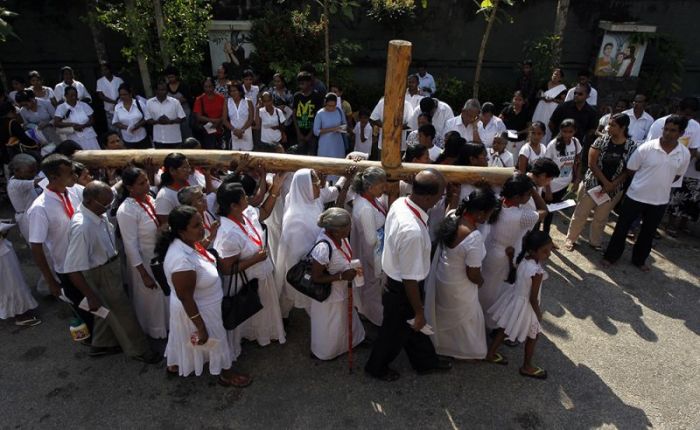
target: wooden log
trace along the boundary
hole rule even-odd
[[[382,131],[382,149],[381,158],[383,167],[388,169],[397,168],[401,165],[401,156],[400,149],[403,126],[404,103],[408,72],[411,59],[412,44],[408,41],[398,40],[391,40],[388,47],[387,66],[385,81],[384,104]]]
[[[313,156],[306,156],[271,153],[216,150],[178,150],[186,156],[193,167],[216,167],[229,168],[232,161],[238,161],[243,154],[248,153],[255,162],[262,161],[267,170],[273,172],[295,171],[304,168],[312,168],[322,173],[334,175],[343,175],[349,166],[356,166],[361,170],[372,166],[383,167],[390,180],[406,179],[426,168],[433,168],[441,172],[448,181],[458,183],[472,183],[483,180],[495,185],[500,185],[513,175],[513,168],[473,167],[418,164],[419,163],[405,163],[396,168],[387,168],[374,161],[364,161],[356,162],[351,160]],[[167,149],[140,150],[99,150],[79,151],[74,154],[73,159],[93,168],[108,167],[123,167],[132,162],[143,163],[148,157],[157,165],[162,165],[164,158],[174,151]]]

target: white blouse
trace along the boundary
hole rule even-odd
[[[62,121],[83,125],[88,123],[90,115],[93,115],[93,109],[87,104],[79,100],[74,107],[65,102],[59,105],[56,109],[54,115],[62,119]],[[92,126],[91,126],[79,131],[73,131],[70,135],[75,135],[78,139],[95,138],[98,136]]]
[[[163,215],[167,216],[174,209],[180,206],[179,199],[178,201],[177,194],[178,192],[166,186],[162,186],[158,192],[155,201],[155,209],[157,215]]]
[[[242,259],[246,259],[258,253],[265,245],[265,234],[259,221],[259,209],[251,206],[250,206],[242,213],[247,219],[245,224],[241,224],[245,231],[231,219],[227,217],[221,217],[221,225],[219,229],[213,246],[219,254],[221,258],[228,258],[237,255]],[[249,278],[254,278],[263,279],[273,273],[274,268],[269,256],[265,260],[257,263],[245,270],[246,274]],[[258,240],[260,244],[256,243]]]
[[[240,99],[238,107],[232,98],[227,99],[227,105],[229,120],[234,128],[240,129],[247,122],[249,115],[248,103],[248,99]]]
[[[175,289],[172,279],[172,275],[179,272],[196,271],[196,282],[193,297],[198,306],[202,306],[215,305],[221,302],[223,297],[223,291],[221,287],[221,283],[213,255],[207,252],[209,260],[194,249],[190,247],[179,239],[175,239],[168,249],[163,265],[164,272],[168,283],[173,290]],[[174,292],[171,296],[171,300],[179,300]]]
[[[121,234],[125,252],[127,256],[129,264],[133,267],[141,265],[148,266],[154,255],[158,226],[157,222],[134,198],[128,197],[119,207],[116,214]],[[149,196],[145,197],[151,205],[154,205],[154,200]],[[143,204],[150,211],[149,203],[144,202]]]
[[[267,143],[278,143],[281,139],[282,134],[280,130],[276,130],[271,128],[281,124],[283,125],[286,119],[283,111],[278,108],[274,108],[273,114],[268,113],[264,107],[259,109],[259,116],[261,123],[261,141]]]
[[[316,243],[324,240],[328,242],[332,248],[332,254],[329,260],[329,246],[325,243],[320,243],[315,246],[310,256],[320,264],[325,267],[330,275],[336,275],[350,269],[350,263],[348,256],[352,259],[352,249],[347,238],[341,241],[342,252],[337,246],[331,238],[323,231],[317,239]],[[348,290],[348,282],[344,280],[333,281],[331,285],[332,290],[330,295],[324,303],[342,302],[347,298]]]
[[[122,102],[119,102],[114,109],[114,115],[112,124],[122,123],[129,128],[122,130],[122,138],[127,142],[139,142],[146,138],[147,134],[145,127],[142,126],[135,130],[131,129],[134,125],[144,119],[146,120],[150,119],[147,114],[146,105],[139,102],[134,98],[129,109],[127,110]],[[140,111],[137,102],[141,107]]]

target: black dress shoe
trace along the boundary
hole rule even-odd
[[[122,352],[122,348],[118,346],[110,347],[94,347],[93,345],[88,353],[88,356],[93,357],[100,357],[102,356],[118,354]]]
[[[133,357],[134,360],[140,361],[149,364],[155,364],[160,363],[163,359],[163,355],[151,350],[151,351],[148,352],[140,356]]]
[[[433,373],[446,372],[452,370],[452,364],[450,361],[439,359],[435,367],[428,369],[416,371],[420,375],[424,375]]]

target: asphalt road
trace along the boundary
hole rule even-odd
[[[600,257],[583,243],[574,252],[556,251],[549,264],[550,279],[543,285],[544,333],[537,345],[535,361],[550,372],[547,381],[530,380],[517,375],[523,348],[504,348],[502,352],[512,361],[508,367],[479,363],[456,363],[452,373],[416,376],[403,353],[395,364],[403,376],[395,383],[383,383],[366,377],[361,370],[370,352],[366,347],[356,350],[354,372],[350,375],[346,356],[327,363],[309,358],[309,321],[303,312],[293,313],[286,344],[263,348],[247,343],[237,365],[254,376],[255,382],[246,389],[222,388],[212,376],[167,379],[163,363],[153,366],[129,360],[122,355],[99,358],[87,357],[87,348],[69,340],[67,311],[50,298],[39,299],[42,326],[21,330],[8,321],[0,321],[0,428],[221,428],[252,429],[289,428],[321,429],[358,428],[461,428],[535,429],[640,428],[700,429],[700,325],[699,250],[698,229],[695,225],[694,238],[661,239],[653,255],[654,271],[645,275],[627,263],[629,253],[607,274],[594,265]],[[11,235],[31,286],[36,277],[27,248]],[[560,244],[564,237],[554,227],[555,238]],[[556,227],[563,230],[563,219],[558,217]],[[370,338],[377,332],[368,326]]]

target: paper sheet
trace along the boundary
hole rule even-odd
[[[87,300],[87,298],[83,298],[79,305],[79,308],[92,313],[92,314],[104,319],[107,317],[110,311],[106,308],[103,306],[99,306],[101,307],[96,310],[98,311],[90,311],[89,306]]]
[[[548,204],[547,207],[548,211],[551,212],[559,211],[576,205],[576,202],[572,199],[568,199],[561,202],[557,203]]]
[[[604,192],[601,185],[592,188],[587,192],[596,204],[596,205],[600,205],[607,202],[611,200],[611,199],[608,193]]]
[[[423,334],[428,335],[432,335],[435,333],[434,332],[431,326],[427,324],[425,324],[420,330]],[[411,326],[414,326],[415,319],[411,319],[406,322]]]

